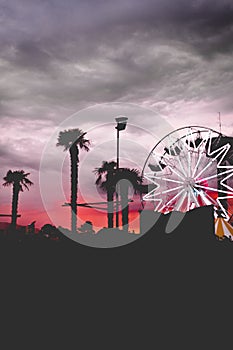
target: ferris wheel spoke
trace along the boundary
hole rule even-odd
[[[156,195],[160,195],[165,194],[176,191],[183,188],[183,185],[180,186],[179,186],[169,189],[167,189],[163,191],[156,193]]]
[[[210,196],[207,192],[205,192],[205,196],[212,202],[212,204],[216,206],[218,204],[216,200]]]
[[[180,171],[179,171],[180,169],[175,166],[173,161],[172,163],[171,160],[166,158],[163,158],[163,160],[170,172],[169,176],[170,174],[171,176],[173,172],[174,173],[178,176],[183,180],[186,175]],[[177,170],[174,170],[175,169]]]
[[[191,160],[190,151],[186,152],[188,153],[188,177],[192,176],[191,175]]]
[[[209,156],[213,156],[215,153],[215,155],[201,171],[195,176],[195,180],[196,179],[202,175],[214,162],[217,162],[217,167],[222,168],[228,168],[228,166],[226,166],[220,165],[220,164],[225,156],[229,150],[230,146],[231,145],[227,144],[211,152],[212,136],[210,136],[209,139],[210,141],[208,147],[208,152],[207,152]]]
[[[170,182],[174,183],[183,184],[183,182],[181,181],[172,179],[164,176],[165,177],[161,176],[162,177],[157,176],[153,176],[153,179],[157,180],[161,180],[166,182]],[[147,178],[149,178],[148,176]],[[146,178],[146,175],[145,176]]]
[[[175,171],[179,169],[175,168],[177,169],[175,170],[173,165],[173,167],[169,165],[168,164],[168,168],[175,174],[184,181],[185,181],[185,177],[182,175],[178,173],[180,172],[177,171]]]
[[[214,156],[213,159],[214,161],[215,159],[218,163],[218,167],[219,166],[223,168],[229,167],[227,166],[220,166],[221,163],[225,157],[231,147],[232,146],[228,143],[216,149],[216,147],[217,145],[214,146],[214,150],[212,151],[211,152],[212,142],[212,138],[210,138],[210,141],[208,145],[208,150],[207,152],[209,156]],[[215,157],[214,155],[215,153]]]
[[[175,201],[173,200],[176,200],[184,191],[184,189],[183,189],[180,191],[175,195],[165,204],[163,206],[161,209],[162,211],[164,209],[171,204],[173,204],[171,203]]]
[[[198,159],[195,165],[192,175],[192,177],[194,177],[199,166],[203,156],[205,153],[203,152],[199,152],[198,157]]]
[[[155,195],[158,195],[154,192],[156,192],[156,189],[154,189],[152,190],[145,195],[143,196],[143,200],[148,201],[154,201],[155,199]]]
[[[214,162],[216,160],[213,159],[210,161],[209,162],[195,177],[195,179],[199,178]]]
[[[205,180],[206,181],[212,179],[217,178],[224,175],[229,174],[230,174],[229,176],[222,180],[223,181],[231,177],[232,175],[233,177],[233,167],[232,169],[219,173],[217,173],[213,175],[199,179],[196,180],[196,184],[197,183],[201,182]]]
[[[195,203],[196,207],[200,207],[200,205],[196,197],[192,188],[190,186],[190,193],[192,196]]]
[[[229,211],[227,210],[226,209],[221,202],[221,200],[228,199],[228,197],[218,197],[217,201],[218,203],[218,205],[221,209],[225,216],[228,221],[229,219]]]
[[[228,185],[226,185],[228,184],[223,182],[226,181],[231,177],[233,176],[233,172],[231,173],[223,179],[220,181],[221,185],[230,190],[231,194],[233,194],[233,188]],[[222,172],[221,175],[223,174]]]
[[[191,198],[190,191],[186,191],[187,203],[186,209],[187,207],[186,211],[189,211],[191,203]]]
[[[180,198],[175,206],[175,208],[178,212],[179,211],[183,204],[185,200],[187,195],[186,190],[185,193],[184,192],[181,198]]]
[[[184,176],[185,176],[186,178],[187,174],[186,170],[185,170],[181,160],[181,157],[180,156],[176,157],[178,158],[178,161],[180,165],[180,167]]]
[[[202,191],[197,190],[198,193],[205,204],[205,205],[209,205],[213,204],[212,201],[209,200],[204,192]]]
[[[144,174],[144,178],[150,181],[155,185],[159,186],[159,184],[153,180],[155,179],[154,174],[155,173],[150,172],[152,173],[148,173]]]
[[[232,195],[232,192],[230,191],[220,190],[222,189],[215,188],[208,186],[204,186],[196,184],[196,186],[194,187],[200,188],[205,190],[214,191],[212,192],[222,193],[230,195]]]

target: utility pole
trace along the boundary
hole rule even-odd
[[[119,150],[119,139],[120,131],[125,130],[127,123],[128,118],[123,116],[118,116],[120,117],[115,118],[116,123],[117,121],[117,125],[115,128],[117,131],[117,171],[119,171],[119,157],[120,159]],[[120,227],[119,226],[119,201],[118,186],[116,186],[116,228]]]

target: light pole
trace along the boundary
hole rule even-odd
[[[117,122],[117,126],[115,128],[117,131],[117,170],[119,170],[119,137],[120,131],[125,130],[126,128],[128,118],[123,116],[118,116],[120,117],[116,117],[115,120]],[[118,190],[118,186],[116,186],[116,226],[118,229],[119,225],[119,201]]]

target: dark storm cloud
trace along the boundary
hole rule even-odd
[[[0,100],[2,104],[1,116],[40,119],[61,120],[78,109],[93,103],[120,101],[142,102],[166,104],[172,104],[178,101],[198,101],[202,99],[220,99],[228,95],[232,77],[232,65],[231,60],[233,12],[231,1],[183,1],[121,0],[116,2],[110,1],[37,1],[17,0],[9,2],[3,1],[0,19],[1,69],[1,83]],[[230,100],[227,105],[232,108]],[[219,88],[214,88],[217,83]]]
[[[37,159],[32,156],[33,157],[29,157],[28,158],[29,154],[24,152],[15,151],[14,147],[11,146],[13,145],[8,145],[0,143],[0,150],[1,170],[1,175],[3,175],[2,172],[3,169],[7,169],[8,168],[13,170],[20,169],[25,167],[29,169],[37,170],[38,172],[39,168],[39,159]]]
[[[18,45],[15,49],[15,53],[10,62],[14,65],[24,67],[27,69],[35,69],[35,70],[39,69],[47,71],[51,69],[50,62],[50,55],[43,50],[40,49],[37,45],[32,42],[26,42],[26,41],[23,43]]]
[[[212,42],[207,43],[211,51],[211,43],[215,51],[219,41],[219,35],[223,35],[224,42],[222,49],[232,46],[228,30],[232,28],[233,18],[233,10],[231,1],[169,1],[157,1],[151,0],[141,1],[137,0],[112,2],[100,1],[71,1],[65,2],[58,0],[54,1],[38,1],[37,3],[29,1],[11,1],[3,6],[3,14],[1,20],[6,26],[1,30],[3,43],[17,46],[20,53],[28,58],[31,54],[33,61],[37,55],[47,64],[47,55],[43,48],[50,51],[54,56],[62,58],[69,57],[69,51],[77,51],[81,58],[97,49],[104,42],[114,48],[115,43],[119,43],[134,33],[149,34],[153,37],[172,39],[176,38],[195,46],[208,39]],[[59,51],[62,48],[69,48],[68,52]],[[37,48],[41,43],[43,47]],[[76,47],[77,43],[81,47]]]

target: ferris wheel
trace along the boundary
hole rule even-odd
[[[227,137],[209,128],[197,126],[190,126],[182,128],[176,130],[167,135],[156,144],[149,154],[144,165],[142,174],[144,179],[148,186],[148,193],[142,197],[143,208],[149,205],[156,211],[166,213],[173,211],[178,211],[185,212],[200,207],[213,204],[215,211],[216,218],[220,213],[227,221],[231,217],[233,205],[233,151],[232,138]]]

